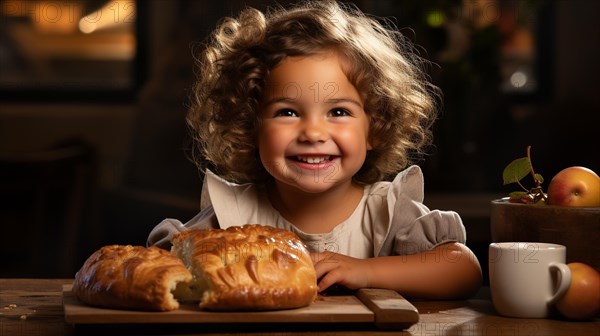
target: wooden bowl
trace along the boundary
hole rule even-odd
[[[583,262],[593,267],[600,272],[600,207],[586,208],[511,203],[506,198],[491,201],[491,234],[492,242],[541,242],[561,244],[567,247],[567,262]]]

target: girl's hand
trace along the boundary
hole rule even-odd
[[[318,281],[318,291],[321,292],[334,284],[339,284],[350,289],[356,289],[368,287],[369,282],[370,268],[368,259],[360,259],[351,257],[336,253],[327,251],[320,253],[311,253],[311,257],[315,268]]]

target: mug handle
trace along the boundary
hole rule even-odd
[[[566,264],[560,263],[555,263],[553,262],[549,264],[550,270],[556,270],[560,274],[559,279],[559,284],[558,288],[552,297],[547,304],[553,304],[565,294],[569,288],[571,283],[571,273],[570,269]]]

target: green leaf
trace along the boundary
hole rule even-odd
[[[511,192],[509,195],[510,201],[514,203],[519,203],[530,204],[534,202],[534,200],[532,196],[529,192],[515,191],[516,192]]]
[[[509,198],[514,199],[519,199],[525,195],[529,194],[527,193],[529,192],[519,191],[516,191],[509,193]]]
[[[544,180],[542,176],[542,175],[536,173],[535,176],[534,174],[536,180],[539,181],[540,185],[541,184],[545,181]]]
[[[505,185],[518,182],[530,173],[532,168],[531,163],[528,157],[525,157],[514,160],[506,166],[503,172],[503,181]]]

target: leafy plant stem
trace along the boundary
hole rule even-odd
[[[524,192],[514,192],[510,193],[511,202],[534,203],[546,202],[547,197],[542,188],[542,184],[544,180],[541,175],[536,173],[533,167],[531,157],[531,146],[527,146],[526,151],[526,156],[521,158],[516,159],[507,165],[503,171],[503,180],[505,185],[511,183],[517,183]],[[534,181],[534,187],[529,189],[528,189],[519,181],[528,175],[531,175]]]
[[[525,191],[529,191],[529,189],[528,189],[519,182],[521,181],[516,181],[517,184]]]
[[[539,188],[541,185],[540,181],[536,178],[536,176],[535,172],[533,168],[533,164],[531,164],[532,160],[531,159],[531,146],[527,146],[526,153],[527,151],[527,157],[530,163],[531,170],[530,168],[531,175],[533,179],[535,182],[537,188]],[[526,190],[528,189],[524,188],[520,183],[518,184]]]

